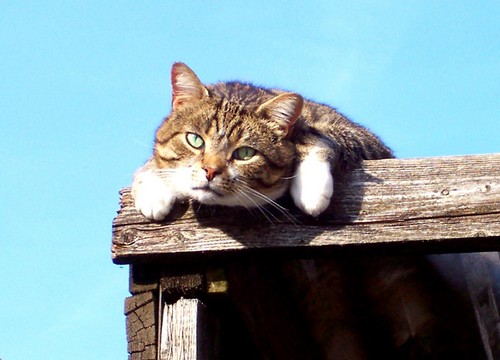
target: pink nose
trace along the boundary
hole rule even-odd
[[[208,181],[212,181],[216,175],[220,174],[221,172],[219,169],[208,166],[204,166],[203,169],[204,169],[206,173],[206,177]]]

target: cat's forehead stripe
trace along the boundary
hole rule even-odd
[[[241,119],[236,120],[238,121],[233,121],[231,125],[232,126],[227,129],[226,137],[229,138],[231,138],[235,130],[238,130],[238,134],[237,132],[238,138],[242,129],[240,128],[243,122]]]
[[[225,137],[230,138],[233,132],[241,127],[242,123],[242,117],[246,112],[240,105],[230,102],[223,98],[215,109],[212,119],[207,119],[207,128],[205,132],[215,134],[221,138]],[[215,131],[211,130],[215,127]]]

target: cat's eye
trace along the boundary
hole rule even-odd
[[[189,145],[196,149],[201,149],[204,145],[205,144],[203,139],[200,135],[193,133],[187,133],[186,135],[186,139]]]
[[[256,153],[256,150],[252,148],[247,146],[243,146],[243,147],[238,148],[234,151],[233,156],[235,159],[240,160],[248,160],[252,158]]]

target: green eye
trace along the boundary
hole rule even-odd
[[[204,146],[204,142],[203,138],[199,135],[194,133],[187,133],[186,135],[186,139],[189,145],[196,149],[200,149]]]
[[[256,153],[256,150],[252,148],[247,146],[243,146],[235,150],[233,154],[233,157],[238,160],[248,160],[252,158]]]

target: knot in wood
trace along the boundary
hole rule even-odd
[[[128,246],[134,244],[136,241],[137,235],[135,230],[123,230],[119,237],[114,240],[115,244],[119,245]]]
[[[169,236],[170,240],[178,244],[181,244],[185,242],[186,240],[185,236],[182,231],[172,229],[170,230],[169,231]]]

